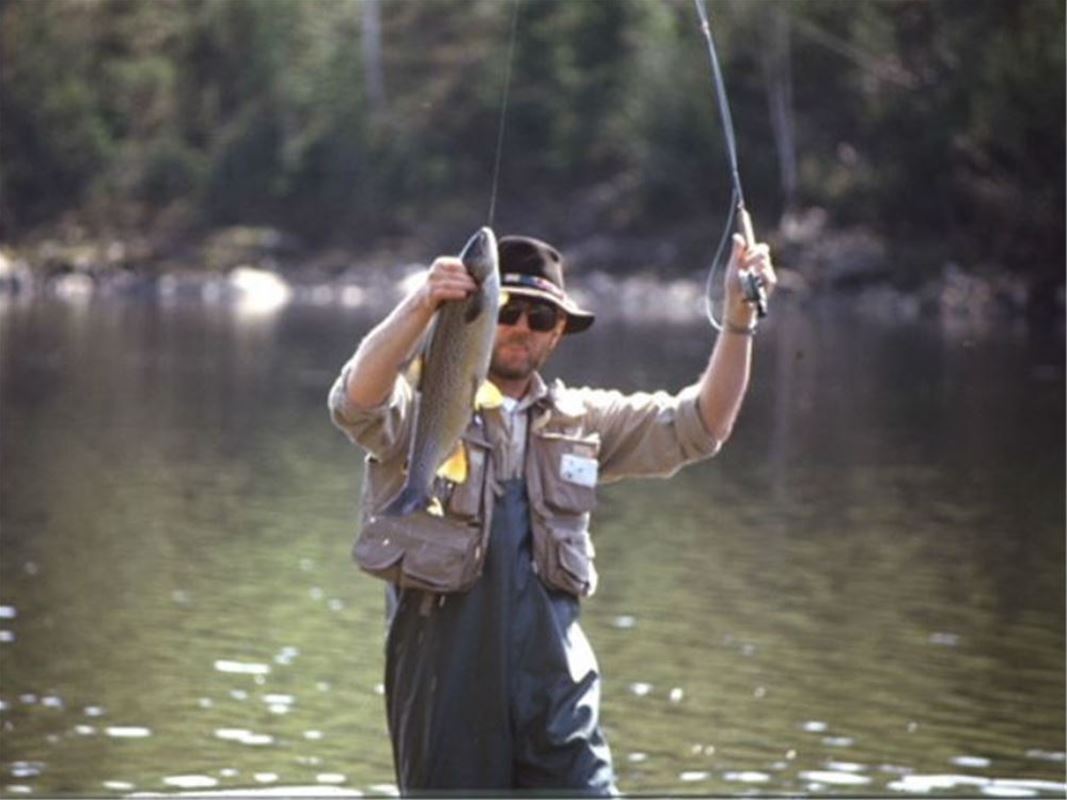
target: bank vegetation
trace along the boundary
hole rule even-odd
[[[209,270],[232,266],[218,248],[249,239],[271,269],[330,275],[358,264],[370,270],[455,249],[487,216],[514,3],[497,0],[5,0],[0,4],[1,232],[7,247],[36,269],[120,268],[148,273],[175,262]],[[729,88],[749,206],[802,286],[847,286],[872,282],[912,291],[940,274],[966,274],[1011,287],[1028,308],[1062,295],[1064,264],[1064,6],[1059,0],[861,0],[707,0]],[[716,246],[729,198],[729,179],[708,61],[692,0],[520,0],[495,227],[559,241],[579,269],[695,274],[705,268]]]

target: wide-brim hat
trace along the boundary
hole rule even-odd
[[[501,237],[498,241],[498,261],[501,280],[501,289],[510,295],[529,296],[547,300],[563,310],[566,315],[565,334],[581,332],[590,327],[596,317],[593,313],[580,308],[566,293],[563,275],[564,263],[561,254],[550,245],[532,237],[515,235]]]

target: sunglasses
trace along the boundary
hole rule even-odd
[[[522,314],[526,314],[528,327],[534,332],[548,332],[555,328],[559,317],[559,311],[553,304],[542,302],[527,302],[510,300],[499,309],[498,322],[503,325],[511,326],[517,324]]]

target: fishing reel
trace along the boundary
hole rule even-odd
[[[745,300],[756,307],[758,319],[767,316],[767,297],[764,279],[754,272],[749,270],[741,271],[739,276],[742,286]]]

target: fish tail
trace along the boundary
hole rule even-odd
[[[407,484],[401,491],[381,512],[382,516],[403,517],[424,509],[428,506],[430,498],[424,491]]]

